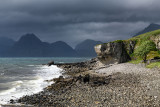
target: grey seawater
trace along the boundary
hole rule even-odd
[[[25,95],[29,95],[40,92],[41,91],[47,86],[51,84],[51,81],[50,83],[45,81],[50,79],[59,77],[61,74],[62,69],[61,69],[54,65],[49,67],[45,65],[41,65],[47,63],[50,61],[54,60],[55,63],[69,63],[85,61],[90,59],[92,58],[69,58],[65,57],[61,58],[51,57],[43,58],[40,57],[36,58],[0,58],[0,104],[6,104],[8,103],[10,99],[16,99]]]

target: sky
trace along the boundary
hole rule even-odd
[[[151,23],[155,23],[160,24],[160,13],[159,15],[160,8],[159,3],[160,5],[160,0],[0,0],[0,36],[4,36],[17,40],[23,35],[27,33],[33,33],[43,41],[50,42],[50,43],[61,40],[66,42],[73,47],[77,44],[87,39],[91,39],[100,41],[105,42],[111,41],[119,39],[127,39],[131,37],[136,33],[143,29]]]

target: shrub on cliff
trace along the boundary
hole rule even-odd
[[[146,41],[145,41],[142,43],[140,45],[135,51],[135,55],[136,55],[142,58],[144,62],[145,63],[146,63],[147,55],[148,55],[150,51],[155,51],[156,50],[156,46],[154,42],[149,40],[148,40]]]

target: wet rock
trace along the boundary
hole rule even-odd
[[[12,100],[11,98],[10,103],[13,104],[14,102],[13,98]]]
[[[59,76],[59,78],[55,78],[54,80],[56,83],[63,82],[64,81],[64,77],[63,76]]]
[[[90,75],[88,74],[84,76],[83,81],[85,83],[89,83],[90,79]]]
[[[64,74],[65,73],[69,75],[75,75],[73,74],[84,72],[90,70],[96,69],[97,65],[97,64],[102,63],[97,59],[99,58],[94,58],[88,61],[75,63],[71,63],[57,64],[56,65],[64,70]],[[98,66],[99,68],[99,65]]]
[[[52,61],[47,64],[49,66],[54,65],[54,61]]]

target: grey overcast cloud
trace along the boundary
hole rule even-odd
[[[14,40],[18,40],[20,36],[21,36],[27,33],[33,33],[37,35],[42,41],[53,42],[61,40],[66,42],[70,45],[74,47],[78,43],[86,39],[99,40],[105,42],[118,39],[125,39],[129,38],[139,31],[143,29],[151,23],[160,23],[160,13],[159,15],[160,8],[159,3],[160,5],[160,0],[0,0],[0,36],[3,36],[13,38]]]

